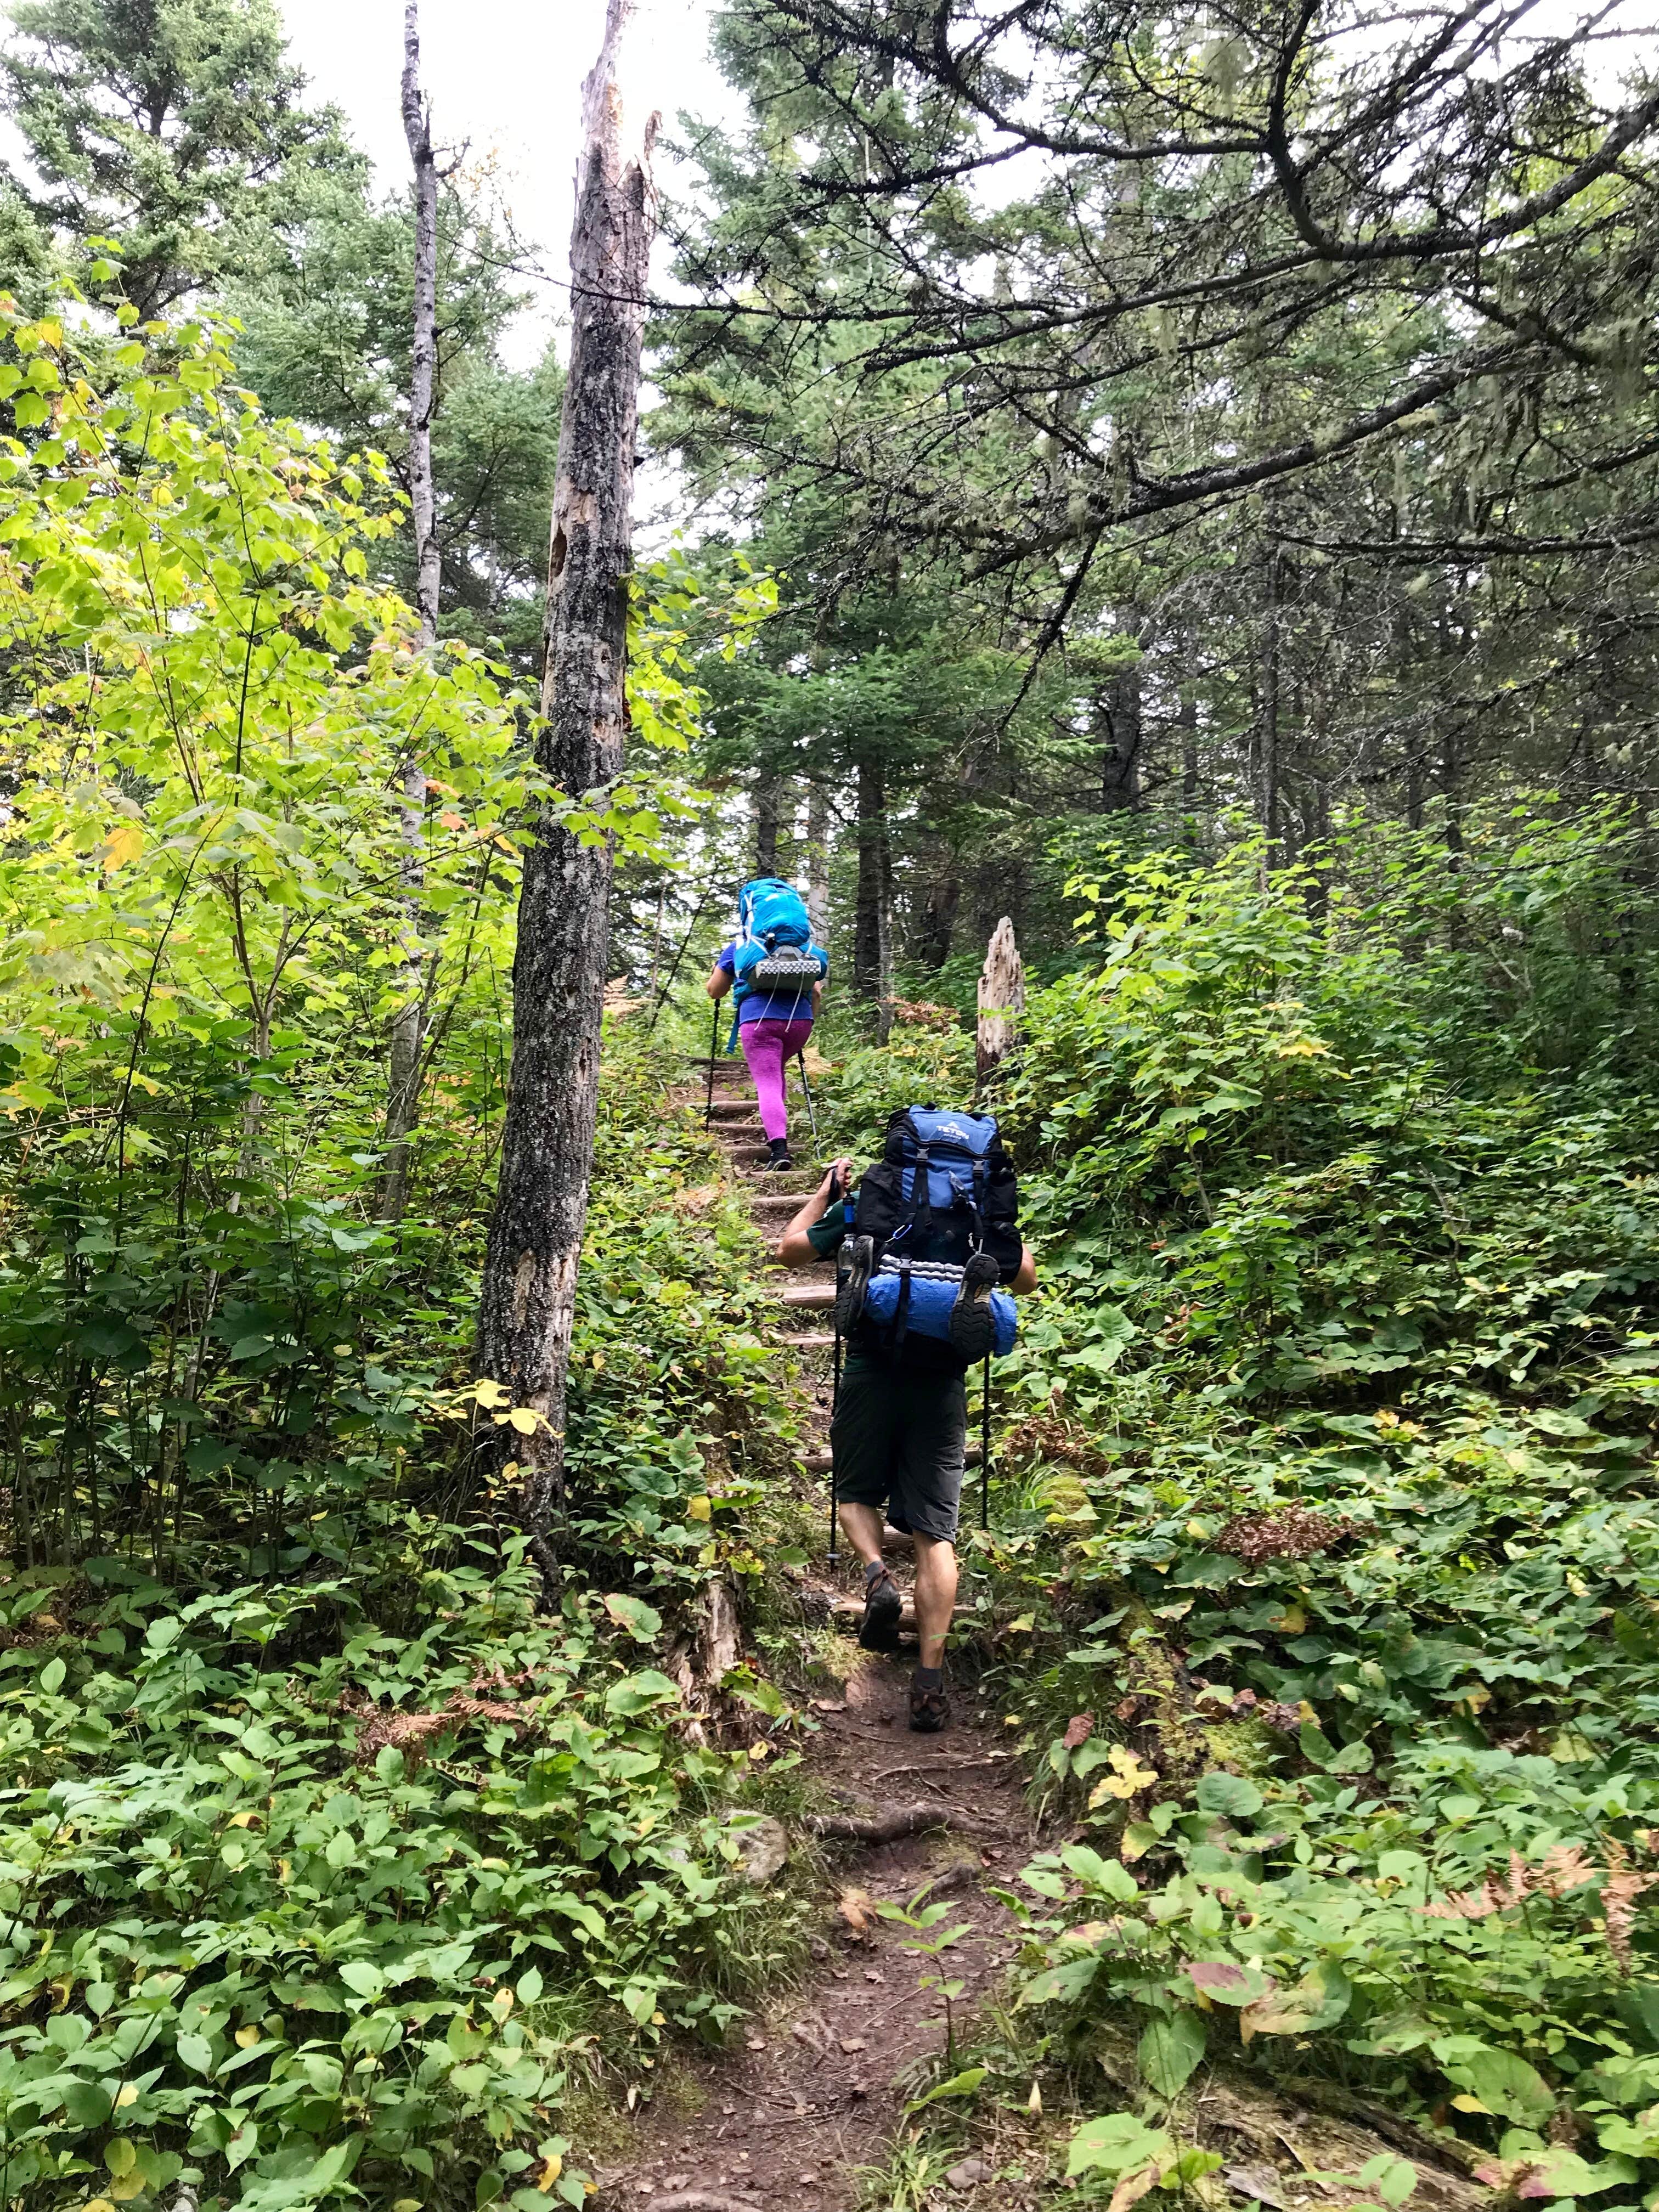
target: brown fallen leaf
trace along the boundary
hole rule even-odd
[[[837,1911],[858,1940],[867,1942],[872,1939],[877,1917],[872,1901],[866,1892],[860,1888],[850,1887],[842,1891],[837,1905]]]
[[[866,2039],[854,2037],[839,2039],[839,2047],[842,2052],[849,2055],[867,2049]]]
[[[1062,1740],[1064,1747],[1068,1750],[1076,1750],[1092,1735],[1094,1725],[1094,1715],[1091,1711],[1075,1714],[1067,1723]]]
[[[831,1715],[846,1712],[848,1709],[848,1700],[836,1701],[826,1699],[814,1699],[812,1703],[812,1711]]]

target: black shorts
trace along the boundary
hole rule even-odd
[[[943,1541],[955,1541],[965,1462],[967,1411],[963,1376],[910,1373],[854,1355],[848,1361],[830,1433],[837,1502],[885,1509],[893,1526]]]

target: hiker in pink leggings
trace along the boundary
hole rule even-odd
[[[805,998],[798,992],[769,994],[758,988],[748,990],[738,1002],[739,1041],[757,1092],[760,1118],[770,1152],[767,1169],[787,1169],[793,1165],[788,1146],[786,1071],[787,1062],[802,1052],[811,1035],[828,970],[825,962],[823,973]],[[732,988],[735,973],[735,945],[728,945],[720,956],[705,987],[710,998],[718,1000]]]

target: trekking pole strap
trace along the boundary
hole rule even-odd
[[[712,1004],[711,1041],[709,1053],[705,1116],[705,1130],[712,1124],[716,1051],[718,1044],[720,1014],[719,1002],[715,1000]]]

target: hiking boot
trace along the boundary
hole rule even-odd
[[[994,1318],[989,1302],[989,1292],[1000,1280],[1000,1268],[990,1255],[981,1252],[970,1255],[964,1269],[962,1285],[949,1319],[949,1341],[958,1354],[972,1364],[991,1353],[994,1339]]]
[[[948,1727],[950,1720],[949,1696],[943,1686],[930,1690],[913,1682],[909,1692],[909,1727],[912,1731],[921,1733],[938,1733]]]
[[[865,1613],[857,1639],[862,1648],[877,1653],[891,1654],[898,1649],[902,1600],[889,1571],[884,1565],[878,1574],[868,1577]]]
[[[836,1332],[844,1336],[849,1334],[863,1312],[866,1293],[874,1260],[874,1240],[867,1234],[848,1239],[845,1248],[849,1258],[838,1285],[834,1319]]]
[[[794,1164],[787,1138],[769,1139],[769,1156],[764,1165],[764,1171],[793,1170]]]

